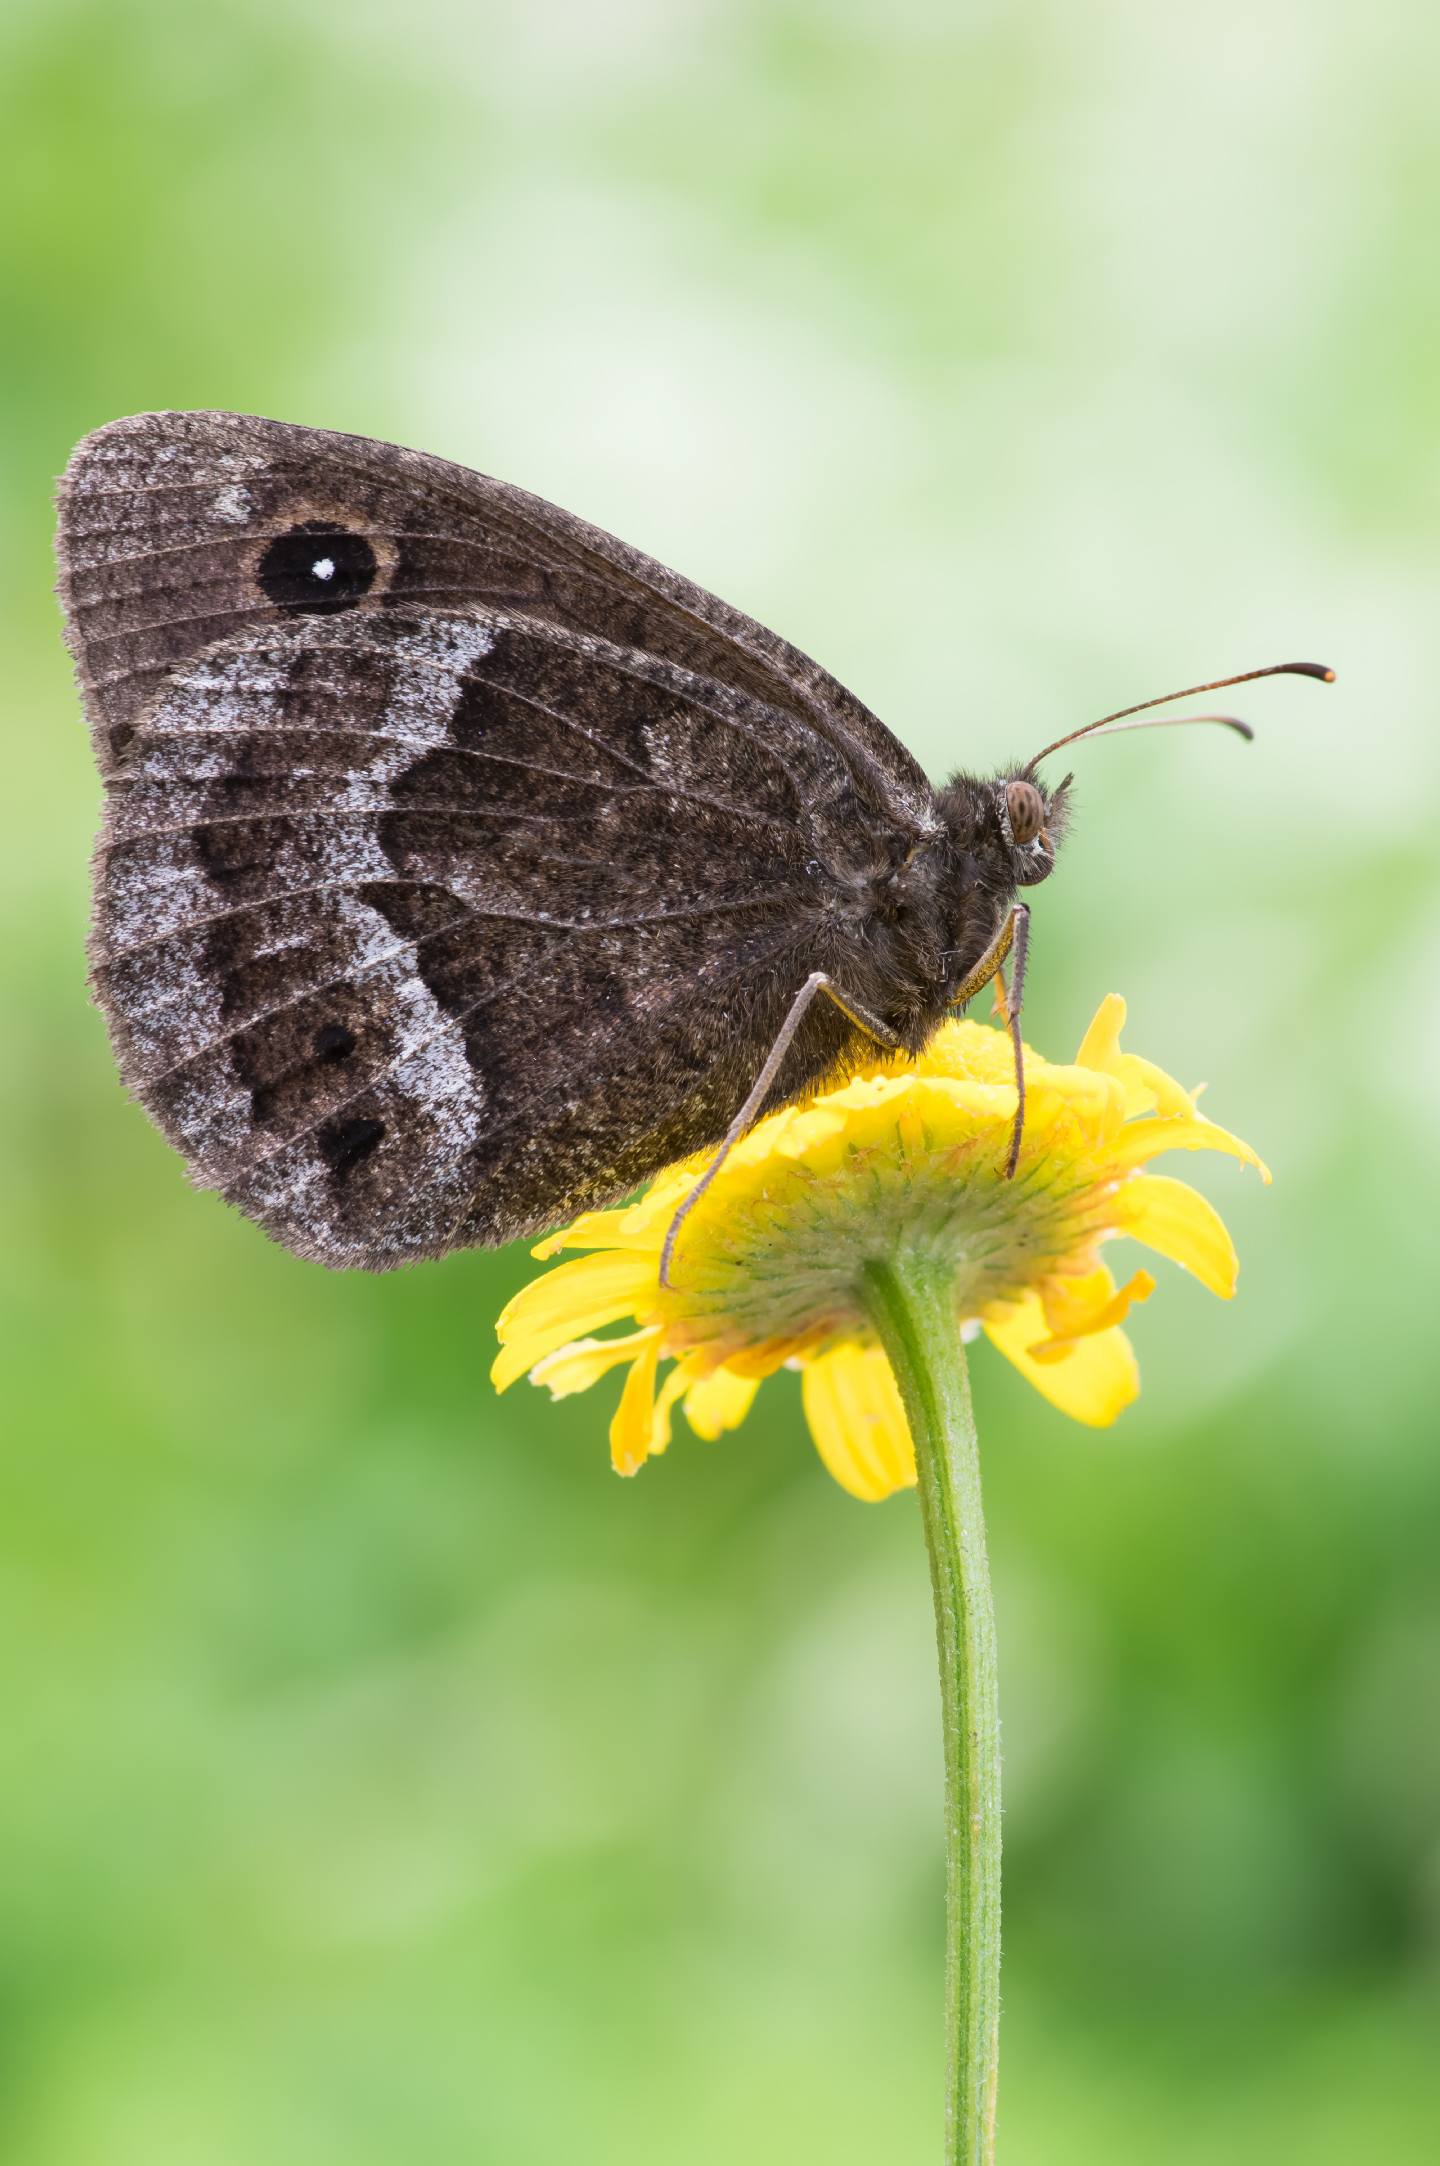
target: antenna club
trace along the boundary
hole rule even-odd
[[[1336,679],[1336,672],[1330,666],[1307,662],[1294,662],[1282,666],[1281,673],[1300,674],[1325,683],[1333,683]]]

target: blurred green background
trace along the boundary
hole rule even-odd
[[[866,0],[541,0],[531,5],[10,2],[0,25],[0,550],[5,730],[3,1132],[7,1443],[0,1469],[0,2157],[35,2166],[340,2166],[934,2159],[939,2137],[939,1755],[926,1575],[913,1499],[862,1508],[820,1473],[786,1378],[723,1446],[688,1439],[633,1485],[607,1472],[604,1403],[489,1392],[492,1320],[527,1259],[473,1254],[379,1281],[324,1276],[200,1195],[119,1088],[83,980],[86,862],[98,798],[51,595],[49,489],[81,432],[140,407],[226,406],[401,439],[515,479],[622,533],[784,630],[857,688],[931,765],[987,764],[1132,698],[1294,653],[1332,661],[1340,684],[1258,687],[1252,750],[1202,732],[1091,750],[1062,874],[1037,896],[1029,1035],[1063,1056],[1108,988],[1131,998],[1130,1042],[1188,1080],[1273,1163],[1276,1186],[1194,1162],[1238,1237],[1243,1290],[1227,1309],[1175,1274],[1136,1323],[1145,1393],[1113,1433],[1078,1431],[977,1355],[1005,1676],[1008,1945],[1001,2131],[1007,2166],[1440,2157],[1440,1771],[1436,1280],[1440,421],[1440,16],[1422,5]]]

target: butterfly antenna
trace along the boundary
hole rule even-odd
[[[1240,719],[1226,715],[1206,715],[1160,718],[1144,723],[1127,722],[1127,718],[1173,701],[1277,675],[1292,673],[1328,683],[1334,681],[1335,672],[1327,666],[1308,662],[1294,662],[1257,669],[1183,689],[1118,710],[1061,737],[1032,757],[1023,772],[1030,777],[1043,759],[1064,746],[1102,730],[1114,735],[1121,732],[1111,726],[1121,724],[1129,728],[1188,725],[1193,722],[1210,722],[1225,725],[1250,740],[1254,731]]]

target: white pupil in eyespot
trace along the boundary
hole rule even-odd
[[[334,577],[335,565],[332,557],[326,556],[315,561],[312,565],[312,576],[318,580],[327,582]]]

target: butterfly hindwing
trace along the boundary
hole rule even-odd
[[[381,1265],[529,1230],[618,1192],[723,1130],[834,910],[857,834],[904,834],[927,817],[928,792],[888,733],[801,656],[656,565],[520,492],[392,447],[228,416],[180,416],[121,422],[81,445],[62,491],[62,577],[72,636],[109,795],[97,866],[94,978],[128,1081],[195,1170],[292,1247],[330,1262]]]

